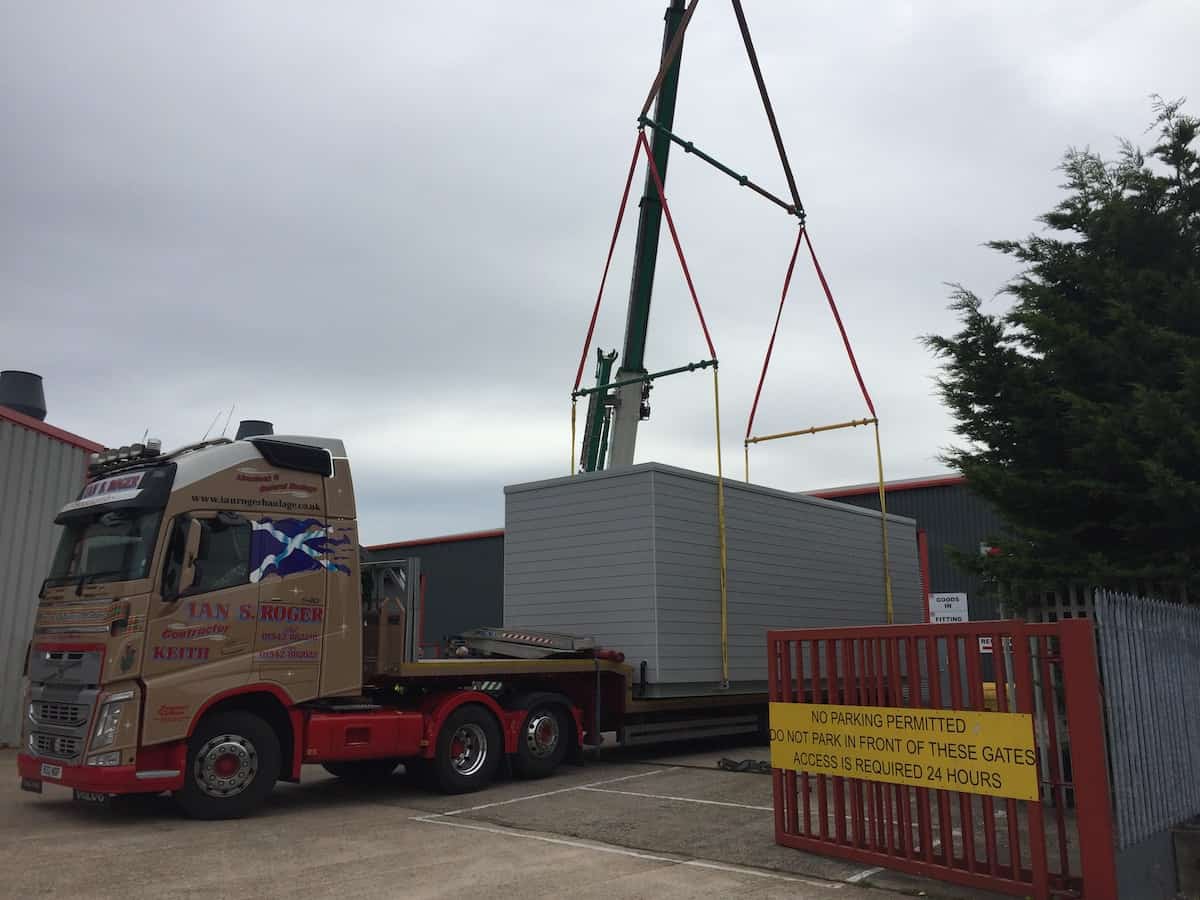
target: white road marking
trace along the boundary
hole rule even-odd
[[[851,884],[858,883],[869,877],[882,871],[883,871],[882,867],[876,867],[863,870],[845,879],[846,882]]]
[[[413,821],[429,824],[449,826],[613,854],[654,862],[661,862],[797,883],[832,890],[844,888],[848,884],[857,884],[882,871],[882,866],[864,869],[839,881],[818,881],[704,860],[682,858],[649,853],[603,843],[560,838],[532,833],[497,825],[483,825],[446,821],[447,817],[456,816],[525,801],[581,791],[772,812],[775,807],[612,789],[603,786],[668,772],[670,768],[660,768],[590,783],[572,786],[449,811],[412,817]],[[957,828],[951,828],[952,835],[960,837],[962,832]],[[941,841],[935,838],[932,843],[934,850],[940,847]],[[913,822],[911,827],[916,830],[920,823]],[[853,821],[848,814],[845,821]]]
[[[793,883],[797,883],[829,890],[838,890],[847,886],[840,882],[811,880],[777,873],[697,859],[688,859],[649,853],[597,842],[571,840],[515,830],[500,826],[485,826],[428,817],[421,817],[414,820],[424,823],[472,830],[581,849],[614,854],[647,861],[694,867]]]
[[[770,806],[762,806],[723,801],[718,801],[684,797],[608,789],[590,786],[584,786],[577,789],[587,791],[645,798],[740,808],[759,811],[773,812],[774,808]]]
[[[595,782],[583,785],[578,785],[530,795],[524,795],[506,800],[487,803],[440,813],[432,813],[412,818],[419,821],[464,814],[519,802],[547,797],[583,789],[593,788],[608,784],[616,783],[666,772],[667,768],[648,771]]]

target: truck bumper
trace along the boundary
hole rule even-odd
[[[183,783],[183,774],[181,769],[170,769],[139,771],[137,766],[123,766],[105,767],[60,765],[44,758],[36,757],[26,753],[19,753],[17,757],[19,774],[24,784],[33,782],[54,784],[89,793],[111,795],[117,794],[156,793],[181,789]]]

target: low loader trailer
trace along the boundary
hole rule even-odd
[[[644,698],[645,679],[619,653],[569,635],[485,627],[466,634],[444,659],[419,659],[417,560],[361,564],[351,467],[341,440],[298,436],[259,435],[237,440],[216,439],[164,454],[154,441],[104,452],[94,459],[81,495],[59,511],[62,539],[42,589],[29,653],[22,744],[17,761],[22,788],[40,793],[45,782],[73,788],[78,799],[100,802],[119,795],[171,792],[186,813],[197,818],[233,818],[254,811],[279,780],[299,782],[304,764],[320,764],[337,777],[356,780],[385,779],[400,765],[442,791],[454,793],[483,789],[503,770],[523,779],[545,776],[611,731],[624,743],[764,730],[765,696],[738,693],[662,699]]]

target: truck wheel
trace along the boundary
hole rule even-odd
[[[397,758],[342,761],[324,763],[323,767],[326,771],[342,780],[361,783],[377,782],[386,780],[395,770],[401,760]]]
[[[436,753],[433,762],[433,776],[442,791],[449,794],[465,793],[483,788],[492,780],[504,750],[500,730],[492,714],[479,705],[469,704],[454,711],[443,724],[438,735]]]
[[[552,702],[537,702],[530,710],[521,727],[516,755],[513,761],[514,772],[520,777],[528,779],[544,777],[552,773],[563,760],[570,744],[570,718],[560,704]]]
[[[199,819],[225,819],[242,817],[254,810],[271,792],[280,770],[280,745],[274,730],[258,716],[247,712],[231,711],[208,716],[200,722],[189,743],[183,789],[175,794],[177,801],[187,815]]]

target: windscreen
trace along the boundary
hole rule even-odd
[[[51,585],[67,583],[77,579],[85,579],[89,582],[134,580],[147,577],[162,510],[121,509],[102,512],[86,517],[74,517],[66,522],[47,583]]]

